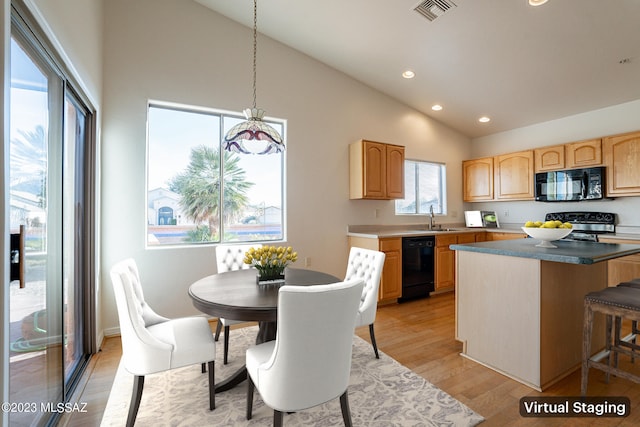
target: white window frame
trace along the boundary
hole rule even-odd
[[[281,235],[278,239],[251,239],[247,240],[229,239],[225,231],[224,212],[220,211],[218,219],[220,228],[218,239],[201,242],[159,243],[151,244],[148,239],[149,229],[149,223],[147,210],[149,205],[149,192],[154,189],[149,189],[149,156],[150,148],[149,131],[147,131],[147,154],[145,159],[146,167],[145,192],[145,245],[147,249],[175,248],[182,246],[190,247],[222,244],[227,243],[272,243],[286,241],[287,237],[286,216],[286,151],[280,154],[282,158],[280,165],[281,187],[281,211],[280,215]],[[225,119],[230,119],[236,122],[246,119],[242,113],[225,110],[201,107],[154,100],[149,100],[147,108],[147,119],[151,108],[156,108],[215,116],[220,118],[220,130],[219,141],[223,140],[225,134],[235,123],[225,125]],[[265,118],[265,122],[281,130],[284,140],[286,137],[286,120],[273,118]],[[220,206],[224,206],[224,191],[220,191]],[[235,154],[239,156],[255,156],[263,157],[269,155]],[[224,175],[224,168],[221,167],[220,173]],[[220,146],[220,156],[223,152]]]
[[[405,198],[400,200],[395,200],[395,215],[418,215],[422,216],[430,214],[429,208],[422,212],[419,202],[422,189],[420,185],[419,172],[417,166],[422,165],[437,166],[439,169],[439,182],[436,190],[438,194],[437,198],[438,202],[433,204],[433,208],[434,214],[441,215],[447,215],[446,184],[446,164],[438,162],[412,159],[405,159],[404,168],[405,166]],[[413,198],[415,209],[413,212],[409,212],[403,211],[403,207],[409,198]],[[408,173],[411,168],[415,172],[410,177]]]

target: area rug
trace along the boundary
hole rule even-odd
[[[349,401],[354,426],[474,426],[483,421],[483,417],[385,354],[380,351],[380,359],[376,359],[370,344],[354,335],[353,359],[349,389]],[[137,427],[150,426],[271,426],[273,422],[273,411],[262,402],[258,393],[254,394],[253,418],[248,422],[245,417],[246,397],[246,382],[229,391],[216,393],[216,410],[208,411],[208,384],[207,375],[202,373],[198,365],[147,376],[136,424]],[[117,372],[102,421],[101,426],[121,426],[125,425],[134,376],[126,372],[121,362]],[[230,336],[229,365],[222,364],[222,341],[217,346],[215,370],[216,382],[226,378],[243,364],[245,349],[254,342],[257,331],[256,326],[232,330]],[[317,407],[291,414],[285,414],[284,424],[290,426],[343,426],[339,398]]]

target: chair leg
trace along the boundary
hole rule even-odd
[[[618,349],[621,343],[622,343],[621,336],[622,317],[618,316],[614,316],[613,347]],[[618,350],[613,351],[613,364],[614,368],[618,368]],[[609,373],[606,374],[609,376]]]
[[[283,425],[283,412],[275,410],[274,409],[274,414],[273,423],[274,427],[282,427]]]
[[[222,323],[220,319],[218,319],[216,327],[216,330],[214,339],[216,342],[220,339],[219,338],[222,328]]]
[[[586,397],[587,390],[588,376],[591,342],[591,338],[593,319],[593,313],[590,305],[585,304],[584,309],[583,332],[582,364],[581,381],[581,395]]]
[[[207,372],[206,363],[203,362],[201,365],[201,373],[205,373]]]
[[[250,376],[251,375],[247,375],[247,400],[246,415],[246,419],[249,420],[252,418],[252,408],[253,400],[254,388],[254,384]]]
[[[374,325],[373,323],[369,325],[369,328],[370,336],[372,344],[375,354],[376,358],[379,359],[379,355],[375,338],[374,329]]]
[[[132,427],[134,426],[142,395],[144,383],[144,376],[139,376],[135,375],[134,378],[134,382],[132,394],[129,409],[126,425],[128,427]]]
[[[208,374],[209,386],[209,394],[210,406],[210,410],[214,410],[215,408],[215,380],[214,365],[215,365],[214,361],[209,361],[208,364],[209,376]]]
[[[614,358],[614,355],[611,350],[612,342],[612,334],[613,336],[612,332],[614,327],[613,315],[606,315],[606,328],[605,339],[606,341],[605,348],[607,352],[607,362],[609,369],[606,373],[606,383],[609,383],[610,377],[610,369],[612,365],[612,358]],[[617,365],[617,356],[615,356],[616,362]]]
[[[635,319],[632,322],[632,329],[631,333],[633,334],[632,342],[635,346],[638,330],[638,323]],[[631,363],[634,363],[635,355],[635,348],[632,348],[631,353],[632,351],[631,358]]]
[[[225,365],[228,363],[228,356],[229,338],[230,328],[229,326],[225,326],[224,331],[224,359],[223,361]]]
[[[351,416],[348,399],[348,393],[345,389],[345,391],[340,397],[340,401],[342,414],[345,426],[346,427],[352,427],[352,423]]]

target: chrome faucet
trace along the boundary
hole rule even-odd
[[[429,223],[429,230],[432,230],[434,227],[434,214],[433,205],[430,205],[429,214],[430,212]]]

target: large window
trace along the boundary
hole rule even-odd
[[[215,111],[155,103],[150,103],[148,112],[147,246],[215,243],[236,241],[241,242],[284,240],[284,153],[264,155],[250,155],[230,153],[221,149],[221,142],[228,129],[245,119],[241,116]],[[284,136],[284,122],[269,121],[271,125]]]
[[[430,214],[431,208],[435,214],[446,214],[446,168],[444,164],[423,161],[405,160],[405,199],[396,201],[396,214],[419,215]]]

